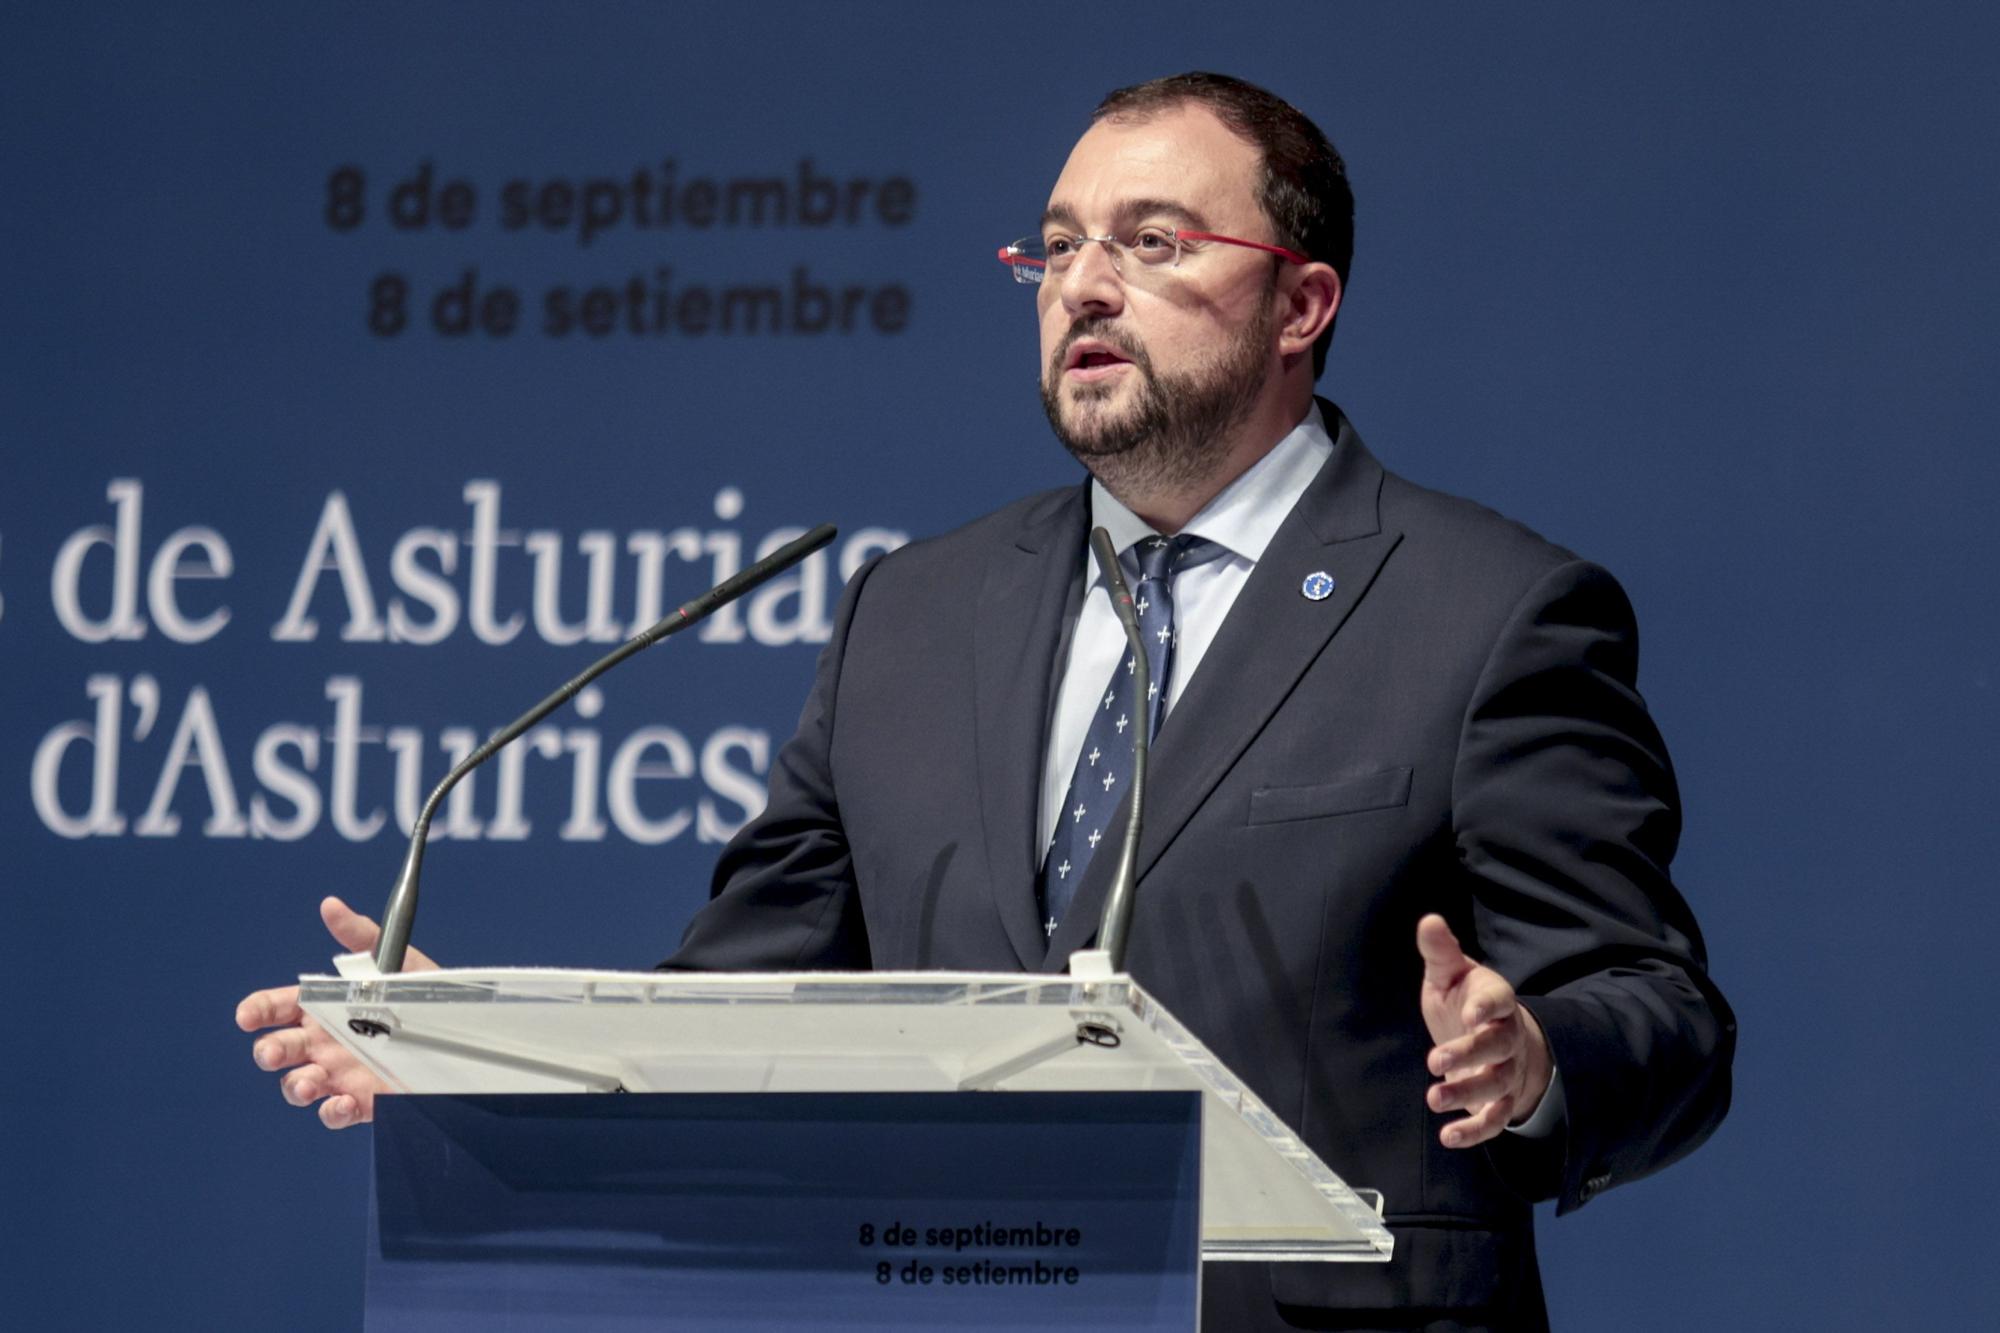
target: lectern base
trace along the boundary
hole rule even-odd
[[[810,1328],[998,1330],[1192,1330],[1197,1322],[1201,1097],[1196,1092],[1012,1093],[1004,1095],[878,1093],[397,1096],[377,1102],[375,1176],[367,1275],[368,1333],[702,1329],[787,1330]]]

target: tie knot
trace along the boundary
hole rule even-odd
[[[1142,581],[1169,581],[1175,572],[1210,560],[1221,554],[1223,549],[1214,542],[1188,534],[1183,534],[1170,538],[1155,536],[1142,539],[1135,547]]]

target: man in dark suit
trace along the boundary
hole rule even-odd
[[[851,581],[798,733],[773,769],[770,804],[722,857],[715,890],[670,966],[1060,969],[1092,937],[1116,857],[1084,855],[1083,829],[1123,827],[1078,785],[1128,751],[1087,742],[1085,716],[1124,707],[1113,676],[1123,648],[1084,550],[1089,525],[1109,527],[1139,586],[1138,550],[1158,534],[1206,539],[1167,587],[1179,610],[1156,743],[1128,968],[1350,1181],[1383,1189],[1399,1245],[1391,1265],[1209,1266],[1207,1312],[1212,1327],[1537,1327],[1543,1320],[1528,1201],[1556,1196],[1565,1210],[1688,1151],[1726,1109],[1731,1019],[1705,973],[1699,932],[1665,872],[1679,829],[1668,757],[1635,689],[1636,639],[1629,606],[1611,577],[1502,518],[1387,474],[1336,410],[1311,395],[1346,273],[1352,209],[1332,146],[1289,106],[1236,82],[1195,75],[1113,94],[1073,153],[1016,265],[1039,264],[1045,400],[1052,424],[1096,482],[1027,500],[882,560]],[[1081,883],[1052,911],[1065,865]]]
[[[1318,130],[1278,99],[1234,80],[1192,74],[1112,94],[1064,166],[1037,235],[1005,252],[1037,285],[1048,417],[1093,483],[1033,498],[869,565],[849,585],[798,731],[773,765],[768,806],[731,845],[671,967],[1060,969],[1090,939],[1112,872],[1125,726],[1157,728],[1129,969],[1347,1180],[1383,1190],[1398,1247],[1390,1265],[1211,1265],[1204,1279],[1207,1328],[1542,1328],[1529,1203],[1553,1196],[1563,1212],[1690,1151],[1726,1111],[1734,1030],[1690,914],[1665,873],[1678,833],[1677,795],[1665,751],[1635,689],[1636,637],[1629,606],[1610,576],[1484,509],[1413,486],[1383,469],[1333,405],[1313,399],[1352,249],[1352,207],[1340,161]],[[1129,718],[1117,686],[1124,648],[1084,549],[1091,525],[1109,529],[1158,635],[1151,715]],[[260,1039],[257,1058],[334,1126],[367,1116],[373,1086],[308,1025]],[[245,1000],[245,1027],[299,1021],[282,990]],[[328,924],[349,948],[372,944],[372,925],[329,903]]]

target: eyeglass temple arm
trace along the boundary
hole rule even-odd
[[[1176,234],[1185,239],[1207,241],[1230,244],[1274,254],[1295,263],[1304,264],[1312,262],[1306,255],[1284,247],[1206,232],[1190,230],[1181,230]]]

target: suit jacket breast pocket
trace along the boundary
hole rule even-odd
[[[1343,775],[1326,782],[1302,786],[1264,787],[1251,791],[1248,824],[1255,825],[1315,819],[1405,806],[1409,799],[1413,769],[1404,766]]]

